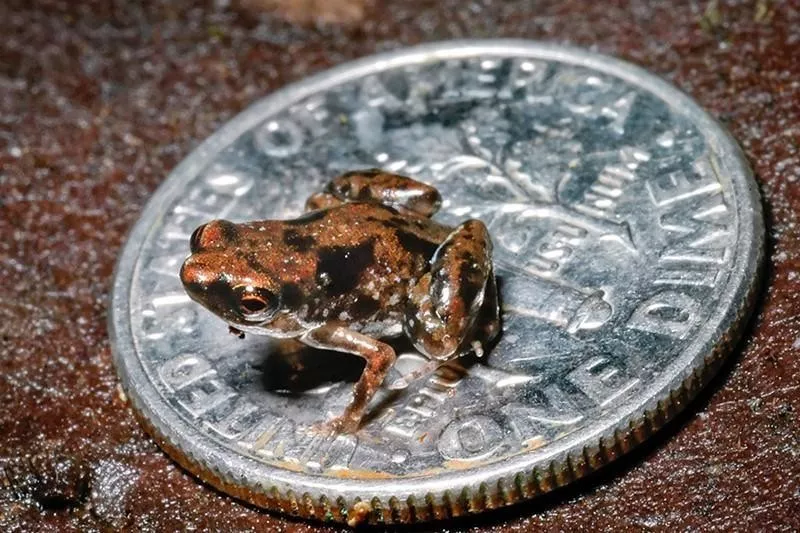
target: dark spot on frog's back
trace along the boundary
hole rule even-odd
[[[413,233],[402,230],[397,230],[396,233],[397,238],[400,244],[405,250],[414,255],[420,255],[430,259],[434,254],[439,246],[438,243],[424,239]]]
[[[289,229],[284,232],[283,239],[284,243],[297,251],[304,252],[312,248],[316,243],[316,239],[312,236],[308,235],[304,235],[293,229]]]
[[[342,294],[352,291],[358,284],[362,274],[370,265],[374,264],[374,238],[365,242],[355,246],[345,246],[323,247],[319,249],[316,275],[317,279],[327,279],[325,288],[329,295]]]
[[[234,243],[238,242],[240,236],[237,227],[234,223],[225,220],[221,220],[217,222],[223,238],[226,242]]]

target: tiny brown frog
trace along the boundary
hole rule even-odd
[[[368,404],[396,359],[393,348],[380,340],[404,334],[431,363],[394,383],[394,389],[454,358],[472,351],[481,357],[484,347],[496,337],[500,328],[497,290],[491,257],[492,243],[483,222],[469,219],[454,229],[430,220],[442,201],[437,189],[406,177],[373,169],[342,174],[307,200],[307,213],[293,220],[267,220],[237,224],[220,219],[197,227],[190,239],[191,256],[182,265],[180,276],[188,295],[231,325],[231,331],[298,339],[304,345],[355,354],[366,359],[366,366],[354,389],[353,399],[342,416],[328,423],[332,430],[346,432],[357,430]]]

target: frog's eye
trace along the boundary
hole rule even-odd
[[[236,287],[235,292],[238,298],[240,311],[243,316],[248,319],[262,319],[274,309],[275,299],[270,291],[250,286]]]
[[[255,296],[251,296],[245,297],[241,300],[241,305],[243,309],[246,313],[258,313],[264,311],[268,307],[268,303],[259,297]]]

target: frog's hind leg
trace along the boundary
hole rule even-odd
[[[493,338],[499,330],[496,289],[491,258],[492,244],[484,224],[477,220],[468,220],[454,230],[437,250],[431,262],[431,271],[421,278],[411,292],[410,304],[404,325],[405,332],[417,349],[430,358],[442,362],[452,359],[473,348],[478,356],[483,354],[483,342],[488,342],[486,335]]]
[[[353,398],[342,415],[327,424],[328,428],[336,432],[352,433],[357,430],[369,403],[384,380],[396,357],[395,351],[389,345],[342,326],[326,325],[306,333],[300,340],[304,343],[313,347],[354,354],[360,356],[366,360],[366,365],[361,376],[353,388]]]
[[[394,174],[378,169],[367,169],[345,173],[331,180],[322,193],[318,193],[309,198],[308,206],[313,204],[316,209],[338,205],[334,202],[367,202],[385,205],[403,212],[411,212],[424,217],[430,217],[437,211],[441,203],[441,197],[435,188],[405,176]]]
[[[485,287],[483,303],[476,321],[474,329],[475,334],[470,346],[479,358],[483,356],[487,347],[496,339],[501,329],[500,312],[496,279],[493,272],[489,273]],[[402,390],[415,381],[425,378],[438,370],[443,365],[450,360],[431,359],[419,367],[399,377],[387,387],[391,390]]]

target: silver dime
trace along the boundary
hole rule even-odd
[[[212,136],[177,167],[149,203],[124,248],[116,273],[110,319],[115,359],[125,389],[145,425],[177,461],[216,487],[255,504],[303,516],[337,521],[412,522],[476,512],[533,497],[592,471],[638,444],[686,404],[726,354],[751,303],[762,253],[763,223],[756,187],[739,148],[719,125],[684,94],[635,66],[580,50],[521,41],[464,41],[422,46],[363,59],[306,79],[259,101]],[[503,312],[502,339],[485,359],[459,361],[399,392],[380,391],[365,425],[356,435],[322,436],[308,427],[343,411],[360,368],[357,359],[336,353],[304,352],[302,373],[291,372],[273,340],[249,336],[244,341],[228,336],[225,325],[186,297],[177,276],[193,228],[216,217],[238,221],[296,216],[308,195],[342,171],[377,166],[435,184],[445,200],[439,219],[451,223],[475,216],[486,222],[493,237]],[[405,348],[395,368],[402,374],[421,364],[421,357]]]

